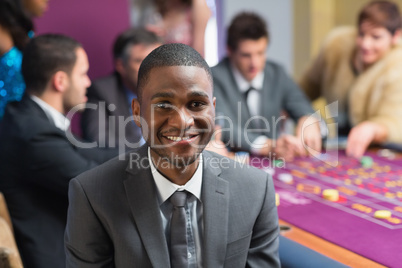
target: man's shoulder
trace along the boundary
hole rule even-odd
[[[276,73],[285,73],[285,69],[284,69],[283,65],[278,62],[268,59],[270,60],[266,60],[266,62],[264,70],[266,72],[272,72],[272,71]]]
[[[3,135],[7,134],[10,136],[25,137],[28,139],[38,133],[45,132],[61,132],[52,124],[38,105],[31,100],[25,98],[20,102],[13,102],[8,104],[5,115],[0,124],[0,131]],[[3,128],[6,131],[2,131]]]
[[[112,73],[110,74],[93,80],[93,84],[98,85],[109,84],[116,83],[116,85],[118,81],[118,77],[116,73]]]
[[[233,160],[221,155],[208,151],[203,151],[203,158],[205,162],[205,168],[216,169],[220,171],[220,176],[230,181],[239,181],[243,183],[261,182],[266,183],[266,180],[270,177],[267,173],[262,170],[245,163],[240,162]]]
[[[146,148],[142,147],[133,150],[115,157],[98,166],[83,173],[75,178],[83,184],[95,184],[111,182],[113,184],[114,182],[121,181],[126,179],[126,174],[128,171],[136,173],[140,167],[136,163],[135,161],[142,161],[139,158],[147,157],[146,153]]]
[[[223,59],[216,65],[211,68],[212,73],[214,77],[215,80],[215,78],[219,78],[223,75],[221,74],[227,74],[231,71],[230,68],[230,61],[228,57],[226,57]]]
[[[95,92],[99,94],[104,93],[108,93],[112,91],[117,90],[119,86],[119,80],[117,74],[113,73],[112,74],[102,77],[96,79],[92,81],[92,86],[88,89],[89,93],[95,93]]]

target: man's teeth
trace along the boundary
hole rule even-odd
[[[171,136],[167,136],[167,139],[174,141],[178,141],[187,140],[191,138],[192,137],[186,136],[188,137],[181,137]]]

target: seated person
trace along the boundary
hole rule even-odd
[[[290,160],[296,155],[305,156],[307,151],[321,152],[321,138],[319,126],[317,120],[310,116],[313,112],[311,105],[303,93],[279,65],[271,61],[267,61],[266,52],[269,40],[269,35],[264,20],[254,13],[240,13],[232,21],[228,31],[227,46],[228,57],[224,59],[216,66],[212,68],[215,94],[217,101],[216,107],[218,124],[222,124],[222,138],[224,143],[234,150],[248,151],[258,155],[267,156],[272,153]],[[291,135],[279,135],[281,116],[283,110],[287,112],[291,118],[297,122],[297,132],[296,137]]]
[[[132,105],[136,123],[141,129],[147,144],[128,153],[125,161],[113,160],[74,179],[70,182],[68,220],[65,239],[68,267],[85,267],[89,263],[94,267],[149,267],[280,267],[278,252],[279,229],[272,178],[264,172],[248,165],[240,166],[233,161],[216,154],[204,150],[212,135],[214,127],[215,103],[211,71],[208,65],[199,53],[189,46],[177,43],[160,46],[149,54],[141,64],[138,79],[138,99],[134,100]],[[182,197],[183,204],[176,203]]]
[[[22,65],[22,72],[26,85],[26,93],[20,102],[12,102],[8,104],[4,117],[0,124],[0,168],[1,172],[0,191],[4,194],[12,220],[16,241],[25,267],[42,268],[65,267],[64,234],[68,202],[67,193],[70,179],[87,170],[92,168],[116,155],[118,150],[82,149],[73,143],[81,144],[67,131],[70,121],[64,116],[71,108],[83,107],[86,100],[86,89],[91,83],[87,75],[89,66],[86,53],[78,42],[68,37],[60,35],[44,35],[32,39],[25,49]]]
[[[138,147],[144,143],[141,134],[140,128],[135,125],[132,119],[131,104],[132,99],[137,97],[137,79],[139,66],[144,58],[154,49],[162,44],[160,39],[153,33],[143,29],[129,29],[119,35],[114,44],[113,51],[115,72],[111,75],[95,80],[92,85],[88,90],[88,104],[81,119],[81,125],[84,139],[98,142],[100,147],[112,147],[121,146],[121,148],[133,148]]]
[[[314,60],[301,79],[300,84],[312,101],[322,95],[328,103],[338,102],[338,123],[340,135],[348,135],[346,153],[351,156],[360,158],[371,143],[380,143],[389,142],[402,143],[402,49],[400,41],[401,31],[401,16],[397,5],[388,1],[373,1],[366,5],[359,14],[357,27],[341,27],[333,30],[328,36],[323,45],[319,54]]]

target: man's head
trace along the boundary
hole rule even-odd
[[[141,63],[146,56],[154,49],[162,44],[162,42],[158,36],[152,32],[142,29],[129,29],[118,36],[114,44],[113,51],[115,65],[115,69],[122,79],[124,85],[135,93],[136,93],[138,71]]]
[[[133,100],[133,111],[136,124],[142,128],[143,135],[151,149],[152,156],[164,159],[177,166],[183,167],[193,163],[210,140],[214,128],[215,100],[213,96],[213,88],[212,75],[208,65],[199,53],[189,46],[181,44],[168,44],[159,47],[149,54],[142,63],[139,71],[138,82],[138,100]]]
[[[227,43],[228,55],[232,63],[240,72],[246,80],[251,81],[258,73],[264,69],[266,58],[266,51],[269,39],[269,34],[266,26],[266,22],[259,16],[253,13],[244,12],[237,15],[232,21],[229,27],[228,32]]]
[[[69,37],[57,34],[48,34],[33,38],[24,51],[24,55],[22,63],[22,73],[26,84],[27,92],[33,95],[40,97],[47,96],[47,100],[56,106],[55,108],[65,113],[75,106],[86,103],[86,90],[91,83],[87,74],[89,67],[87,56],[81,45],[75,40]]]

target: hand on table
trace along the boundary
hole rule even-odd
[[[282,157],[287,161],[291,161],[297,156],[306,156],[307,154],[304,148],[300,139],[294,136],[285,134],[286,135],[282,135],[275,141],[271,141],[272,143],[272,149],[275,154],[276,152],[276,157]]]
[[[381,142],[385,140],[387,135],[387,131],[384,126],[378,124],[373,122],[365,121],[352,128],[348,136],[346,150],[346,154],[349,156],[358,158],[362,157],[365,152],[369,146],[373,142]]]
[[[308,153],[312,155],[316,155],[321,153],[322,145],[322,140],[319,123],[318,119],[312,116],[306,116],[299,119],[297,127],[297,131],[296,136],[300,139],[302,144],[304,148]]]

